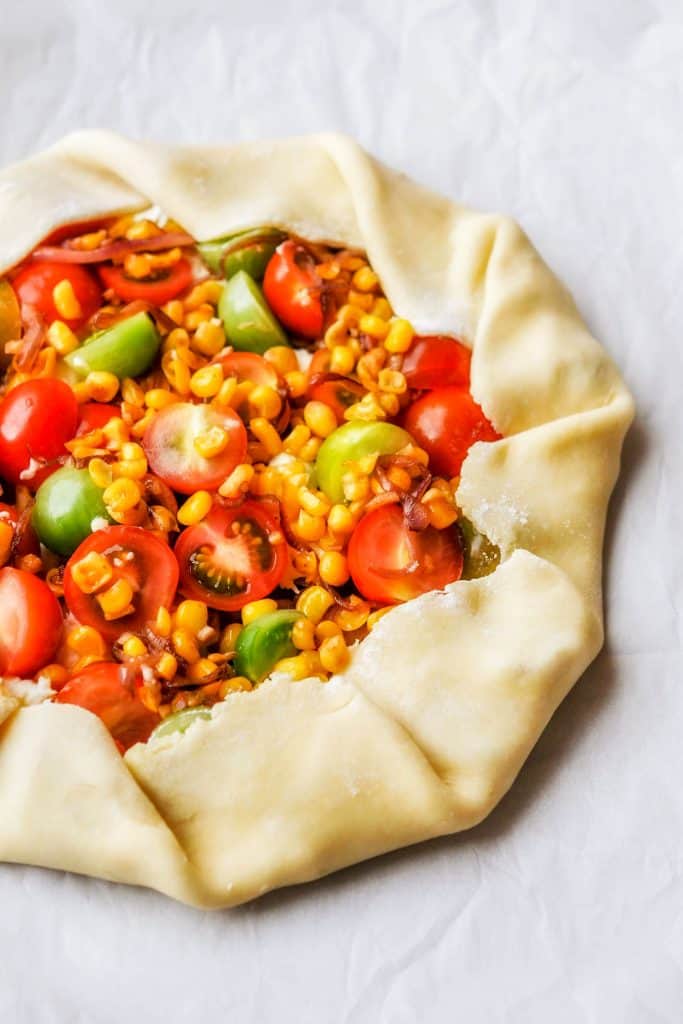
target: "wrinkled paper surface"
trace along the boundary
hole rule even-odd
[[[683,141],[683,9],[678,0],[465,2],[234,2],[212,0],[93,4],[83,0],[25,1],[3,7],[0,32],[0,163],[20,158],[77,128],[111,127],[139,137],[184,141],[234,140],[328,129],[346,130],[383,159],[462,202],[515,215],[574,294],[592,329],[618,361],[639,404],[609,522],[606,577],[608,645],[556,715],[511,793],[485,823],[473,832],[381,858],[315,884],[271,896],[233,912],[202,914],[147,892],[30,868],[0,865],[0,1020],[9,1022],[236,1021],[443,1022],[545,1024],[679,1022],[683,1013],[683,739],[681,473],[683,350]]]

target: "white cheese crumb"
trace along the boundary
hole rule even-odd
[[[102,516],[97,516],[91,520],[90,527],[92,532],[94,532],[105,529],[110,525],[108,520]]]

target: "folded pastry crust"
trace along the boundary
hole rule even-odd
[[[46,866],[152,887],[190,904],[215,907],[237,904],[275,887],[302,882],[388,850],[472,826],[485,817],[509,788],[552,713],[602,646],[601,556],[607,503],[617,476],[622,441],[633,414],[632,400],[613,364],[589,333],[570,298],[514,221],[473,212],[418,186],[372,159],[347,137],[329,135],[218,147],[174,147],[135,142],[97,131],[70,136],[47,152],[0,172],[0,273],[18,261],[46,234],[62,224],[157,204],[200,240],[269,223],[308,237],[365,248],[393,307],[421,332],[455,333],[473,347],[472,392],[504,439],[470,449],[457,497],[467,517],[502,548],[502,564],[488,578],[455,584],[393,609],[355,650],[348,670],[326,683],[274,676],[252,693],[235,694],[185,732],[135,746],[122,759],[100,719],[77,707],[45,703],[29,707],[0,692],[0,859]]]

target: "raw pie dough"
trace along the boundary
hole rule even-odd
[[[0,859],[52,867],[152,887],[190,904],[211,907],[235,905],[275,887],[301,882],[397,847],[471,827],[483,819],[507,791],[552,713],[602,646],[601,553],[607,502],[618,473],[621,444],[633,413],[632,401],[615,367],[582,322],[570,297],[513,221],[464,209],[377,163],[345,136],[323,135],[264,143],[192,148],[137,143],[100,132],[71,135],[46,153],[0,172],[0,273],[17,262],[54,227],[70,222],[157,204],[200,240],[269,223],[310,238],[364,247],[394,308],[421,332],[455,333],[473,346],[472,393],[505,439],[473,447],[464,465],[458,499],[467,517],[502,548],[503,562],[490,578],[457,584],[395,608],[357,649],[347,672],[325,683],[274,677],[252,693],[235,694],[187,732],[133,747],[122,759],[100,719],[77,707],[47,703],[26,707],[14,696],[0,697]]]

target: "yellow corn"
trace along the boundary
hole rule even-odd
[[[327,551],[320,557],[319,564],[320,577],[323,582],[333,586],[342,586],[349,578],[349,572],[348,563],[346,557],[339,552],[333,551]]]
[[[386,298],[382,297],[376,299],[371,310],[373,315],[387,321],[390,320],[393,315],[393,311],[390,304]]]
[[[165,638],[170,636],[172,625],[172,621],[170,613],[166,607],[160,607],[157,612],[154,624],[154,629],[158,636]]]
[[[103,492],[103,501],[110,514],[115,518],[130,511],[137,506],[141,499],[141,491],[139,485],[133,480],[126,478],[120,478],[111,483]]]
[[[285,373],[285,380],[289,394],[293,398],[302,397],[305,393],[308,386],[308,379],[306,374],[299,370]]]
[[[156,668],[158,674],[168,681],[173,679],[177,671],[178,666],[177,659],[169,652],[164,652],[157,661]]]
[[[222,497],[233,498],[246,491],[254,477],[255,471],[253,465],[244,463],[237,466],[230,475],[219,488],[218,492]]]
[[[389,327],[389,331],[384,341],[384,346],[389,353],[398,354],[402,354],[408,351],[412,343],[414,335],[413,328],[409,321],[399,318],[392,321]]]
[[[185,502],[180,508],[177,515],[178,522],[186,526],[195,525],[205,518],[212,506],[212,497],[210,493],[206,491],[201,490],[196,492],[190,497]]]
[[[248,691],[253,690],[253,684],[246,677],[240,676],[234,676],[223,681],[220,686],[219,691],[219,698],[223,701],[231,692]]]
[[[200,656],[198,647],[195,639],[192,633],[186,628],[173,628],[171,639],[176,655],[184,659],[188,664],[198,660]]]
[[[317,641],[320,642],[328,638],[336,636],[341,634],[341,629],[337,623],[329,619],[323,619],[315,628],[315,636]]]
[[[81,655],[86,655],[93,654],[103,656],[105,652],[105,644],[103,639],[99,632],[92,627],[79,625],[68,632],[67,639],[67,646],[72,650]]]
[[[32,574],[36,574],[42,571],[43,567],[42,559],[40,557],[33,554],[28,554],[19,558],[17,564],[17,568]]]
[[[295,647],[300,650],[314,650],[316,646],[315,639],[315,627],[312,621],[304,617],[296,621],[292,629],[292,641]]]
[[[125,578],[119,578],[105,591],[97,595],[97,600],[107,621],[115,620],[134,611],[132,604],[133,590],[130,583]]]
[[[122,383],[121,388],[121,392],[123,400],[136,406],[143,406],[145,399],[145,392],[132,378],[125,378]]]
[[[298,455],[304,444],[310,439],[311,433],[308,427],[303,424],[298,424],[293,428],[288,436],[283,443],[283,450],[290,454]]]
[[[322,666],[325,670],[331,673],[337,673],[343,671],[348,665],[350,658],[349,651],[341,635],[337,635],[324,640],[322,642],[319,649],[319,655]]]
[[[250,429],[254,435],[261,443],[270,457],[279,453],[282,449],[282,442],[279,434],[270,422],[266,419],[262,417],[257,417],[250,420]]]
[[[161,362],[162,370],[169,384],[178,394],[185,395],[189,394],[191,389],[191,374],[189,368],[178,356],[175,350],[164,353]]]
[[[364,312],[370,312],[374,304],[374,294],[366,293],[354,290],[349,290],[348,297],[348,301],[361,317]]]
[[[247,603],[241,610],[241,616],[243,625],[247,625],[251,622],[264,615],[276,611],[278,607],[277,602],[271,599],[263,599]]]
[[[227,432],[219,426],[215,425],[196,436],[193,443],[196,450],[203,458],[209,459],[215,457],[225,450],[229,440]]]
[[[262,417],[268,420],[274,420],[279,414],[282,407],[282,402],[278,393],[271,387],[267,385],[256,385],[250,392],[248,398],[249,411],[251,416]]]
[[[216,671],[216,664],[207,658],[199,658],[188,667],[188,677],[192,683],[201,683],[206,680],[215,675]]]
[[[379,283],[378,275],[367,265],[360,268],[353,274],[352,283],[354,288],[362,292],[369,292],[378,289]]]
[[[346,534],[351,533],[355,526],[355,518],[346,505],[336,504],[331,507],[328,517],[328,526],[331,531],[338,534]]]
[[[52,663],[41,669],[39,675],[47,679],[52,689],[59,689],[68,681],[69,673],[65,667],[56,663]]]
[[[327,516],[330,510],[330,503],[323,493],[318,491],[312,491],[305,487],[300,487],[297,493],[297,497],[300,505],[303,510],[313,516]]]
[[[344,375],[350,374],[354,369],[356,358],[352,348],[348,345],[336,345],[332,350],[330,358],[330,371]]]
[[[374,394],[369,393],[364,398],[350,406],[345,410],[344,419],[349,421],[358,420],[371,422],[377,420],[382,420],[386,419],[386,413],[379,401],[375,398]],[[385,396],[393,398],[396,396]]]
[[[367,621],[370,610],[370,605],[358,598],[353,608],[336,607],[332,613],[332,616],[343,632],[351,632],[361,628]]]
[[[207,625],[208,619],[208,608],[203,602],[196,600],[184,600],[178,606],[175,613],[175,623],[177,627],[183,628],[196,635]]]
[[[164,388],[153,388],[146,392],[144,399],[146,405],[151,409],[158,411],[170,405],[178,402],[178,397],[171,392]]]
[[[151,423],[154,418],[155,413],[150,409],[144,416],[133,425],[131,432],[134,437],[142,438],[146,432]],[[177,396],[174,400],[177,401]]]
[[[380,370],[378,376],[378,383],[380,390],[396,395],[404,394],[407,389],[407,382],[405,376],[399,371],[386,368]]]
[[[346,471],[342,476],[342,487],[345,499],[350,502],[363,502],[367,500],[370,495],[370,483],[368,477],[364,475],[360,475],[352,471]]]
[[[302,540],[313,543],[320,540],[325,533],[326,527],[324,516],[314,516],[302,510],[301,510],[298,515],[295,525],[295,531]]]
[[[191,342],[193,348],[201,354],[210,358],[218,354],[226,344],[226,340],[222,323],[217,317],[211,317],[210,319],[203,321],[198,325]]]
[[[385,606],[387,607],[380,608],[371,613],[368,617],[366,624],[368,630],[372,630],[377,623],[390,611],[392,610],[392,606]]]
[[[126,657],[133,658],[144,657],[148,652],[146,645],[138,636],[131,636],[125,640],[122,646],[123,653]]]
[[[380,392],[377,397],[380,406],[384,414],[392,417],[397,415],[400,410],[400,402],[397,395],[384,392]]]
[[[310,652],[305,652],[296,656],[280,660],[274,667],[273,671],[282,672],[292,677],[293,681],[298,681],[307,677],[312,674],[310,660],[304,655]]]
[[[273,346],[264,353],[264,357],[283,377],[286,373],[295,372],[299,370],[299,364],[294,350],[288,346]]]
[[[115,375],[106,371],[92,371],[87,376],[85,380],[85,385],[87,389],[88,395],[94,401],[105,403],[109,402],[114,398],[118,391],[119,387],[119,380]]]
[[[192,376],[190,382],[190,388],[193,394],[201,398],[213,398],[219,392],[224,379],[223,370],[221,364],[212,364],[197,370]]]
[[[74,582],[83,593],[92,594],[109,584],[113,577],[113,570],[106,556],[94,551],[91,551],[71,567],[71,575]]]
[[[177,521],[172,512],[162,505],[151,505],[148,510],[152,520],[152,528],[162,533],[169,533],[178,529]]]
[[[184,305],[182,301],[177,299],[175,299],[168,302],[163,308],[164,311],[176,324],[181,325],[184,317]]]
[[[324,588],[318,585],[314,585],[303,591],[299,596],[296,605],[297,610],[301,612],[316,625],[320,622],[326,613],[334,603],[334,599],[330,593]]]
[[[195,310],[186,313],[184,320],[185,327],[189,330],[194,331],[204,322],[208,322],[214,318],[215,309],[210,304],[204,303]]]
[[[72,330],[62,320],[54,320],[47,330],[47,341],[55,350],[59,355],[64,356],[75,350],[79,345],[78,339]]]
[[[311,432],[321,438],[329,436],[337,427],[337,419],[332,409],[325,403],[318,401],[309,401],[304,408],[304,420]]]
[[[299,452],[299,457],[305,462],[313,462],[316,458],[322,442],[321,438],[312,437],[302,446]]]
[[[128,427],[120,417],[112,417],[104,426],[102,430],[108,449],[115,451],[119,451],[124,443],[128,440],[129,434]]]
[[[388,323],[384,320],[372,314],[366,314],[359,320],[359,330],[375,340],[381,341],[387,336],[389,329]]]
[[[56,284],[52,291],[52,296],[55,308],[60,317],[65,320],[72,320],[77,319],[82,316],[82,308],[74,291],[72,283],[67,279],[63,279]]]
[[[428,509],[430,518],[430,524],[438,529],[443,529],[453,524],[458,518],[458,508],[442,494],[435,498],[429,501],[423,500]]]
[[[221,635],[219,646],[220,653],[225,654],[229,654],[234,652],[237,639],[242,629],[242,625],[238,623],[233,623],[225,627]]]
[[[8,522],[0,520],[0,566],[4,566],[8,561],[14,536],[14,530],[11,524]]]

